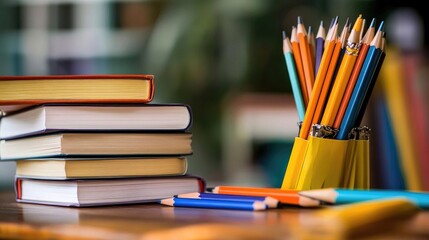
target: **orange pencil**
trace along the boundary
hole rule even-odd
[[[337,114],[333,127],[337,129],[340,127],[343,118],[349,101],[353,92],[353,90],[359,75],[367,53],[369,48],[369,45],[373,38],[375,34],[375,19],[373,19],[370,25],[361,42],[361,47],[359,51],[359,54],[354,67],[351,74],[349,82],[346,89]]]
[[[338,37],[335,42],[335,47],[332,55],[331,60],[329,63],[329,67],[326,74],[325,81],[320,94],[319,100],[316,107],[313,117],[312,122],[312,124],[320,123],[320,120],[323,115],[326,103],[328,98],[329,92],[330,91],[336,68],[340,55],[342,43],[340,39]]]
[[[338,112],[339,106],[344,94],[345,89],[347,85],[359,51],[359,37],[362,25],[362,18],[360,14],[356,21],[348,39],[347,44],[346,50],[339,69],[334,82],[322,119],[321,124],[327,126],[333,126],[336,116]]]
[[[291,35],[291,40],[293,55],[295,61],[295,65],[297,69],[300,85],[305,107],[307,107],[309,100],[309,94],[307,93],[307,89],[305,79],[301,56],[298,39],[297,34],[297,30],[293,25]]]
[[[312,60],[308,57],[310,57],[310,51],[307,38],[307,34],[305,28],[305,27],[300,17],[298,17],[297,35],[298,37],[300,50],[301,54],[302,62],[304,73],[308,96],[312,95],[311,94],[314,82],[314,69],[312,64]]]
[[[311,61],[311,63],[314,70],[315,64],[315,36],[312,30],[311,26],[310,25],[308,29],[308,33],[307,38],[308,38],[309,54],[309,58]]]
[[[218,186],[213,188],[212,192],[222,194],[230,194],[246,196],[259,196],[272,197],[280,201],[281,203],[295,205],[306,207],[315,207],[320,205],[320,201],[299,195],[299,190],[284,190],[277,188],[250,187],[236,186]]]
[[[302,138],[307,139],[312,125],[315,122],[312,122],[313,118],[315,112],[320,98],[320,94],[326,78],[326,75],[334,49],[336,40],[336,33],[338,25],[337,23],[334,23],[333,30],[333,34],[329,35],[325,42],[327,44],[323,53],[319,68],[316,77],[313,91],[310,98],[309,103],[306,110],[299,135]]]

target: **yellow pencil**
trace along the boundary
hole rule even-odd
[[[332,88],[330,96],[327,103],[321,123],[323,125],[329,126],[333,126],[339,106],[340,104],[346,87],[357,57],[359,52],[359,41],[360,33],[362,25],[362,17],[360,14],[356,21],[348,39],[346,50]]]

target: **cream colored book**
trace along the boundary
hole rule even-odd
[[[192,113],[189,105],[176,103],[166,104],[148,104],[144,103],[126,104],[98,104],[94,103],[76,104],[64,104],[46,104],[23,110],[16,113],[4,116],[0,124],[0,139],[10,139],[56,132],[75,131],[182,131],[186,131],[191,127],[192,121]]]
[[[16,161],[16,175],[19,177],[25,177],[45,179],[61,179],[84,178],[106,178],[129,177],[158,176],[183,175],[187,173],[187,157],[148,157],[146,158],[113,158],[109,159],[91,158],[50,158],[31,160],[22,160]]]
[[[2,140],[0,143],[0,154],[1,160],[16,160],[32,158],[55,157],[107,157],[132,156],[185,155],[192,154],[191,138],[193,134],[186,132],[180,132],[176,133],[172,132],[164,133],[130,133],[108,132],[76,133],[60,133],[8,140]]]

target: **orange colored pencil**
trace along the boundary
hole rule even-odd
[[[334,77],[334,75],[338,60],[340,55],[342,43],[340,39],[338,38],[337,38],[331,59],[329,63],[329,67],[326,74],[325,81],[320,94],[319,100],[315,109],[314,116],[313,114],[312,124],[320,123],[320,121],[323,115],[325,107]]]
[[[318,102],[320,98],[320,94],[326,78],[326,75],[334,49],[336,40],[336,31],[334,28],[334,34],[330,35],[330,38],[326,39],[327,44],[323,53],[319,68],[316,77],[313,90],[310,97],[309,103],[306,110],[299,135],[299,137],[306,139],[308,138],[311,127],[314,122],[312,122],[313,118]],[[337,24],[332,27],[337,28]]]
[[[337,113],[347,85],[352,71],[358,55],[359,49],[358,42],[359,44],[359,37],[362,25],[362,18],[360,14],[355,23],[353,29],[348,39],[346,50],[334,82],[325,110],[322,117],[321,124],[327,126],[333,126]]]
[[[301,56],[298,39],[297,34],[297,30],[293,25],[291,35],[291,40],[293,55],[295,62],[296,67],[298,74],[300,85],[305,107],[307,107],[309,100],[309,94],[307,93],[307,89],[305,79]]]
[[[213,188],[212,192],[222,194],[230,194],[246,196],[259,196],[272,197],[278,200],[282,203],[306,207],[314,207],[320,205],[320,201],[299,195],[299,190],[285,190],[277,188],[250,187],[236,186],[218,186]]]
[[[300,50],[301,54],[302,62],[304,73],[308,96],[312,95],[311,94],[314,82],[314,70],[313,66],[312,61],[310,58],[310,51],[307,38],[307,33],[305,29],[305,27],[300,17],[298,17],[297,35],[298,37]]]
[[[333,127],[337,129],[340,127],[343,118],[349,101],[353,92],[354,87],[358,78],[361,69],[365,60],[366,55],[368,51],[370,42],[371,42],[375,34],[375,19],[373,19],[366,33],[361,42],[362,45],[359,51],[359,54],[354,67],[351,74],[349,82],[346,89],[337,114]]]
[[[307,36],[308,43],[309,49],[309,58],[311,61],[311,63],[314,70],[315,64],[315,36],[312,30],[311,26],[309,26]]]

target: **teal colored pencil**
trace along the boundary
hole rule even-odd
[[[217,199],[219,200],[209,199],[182,198],[173,197],[173,198],[162,199],[160,202],[161,204],[171,206],[178,207],[201,208],[221,209],[238,210],[251,210],[249,211],[266,210],[268,205],[260,201],[252,201],[254,202],[246,201],[241,201],[225,200]]]
[[[319,200],[325,202],[335,204],[346,204],[378,199],[383,199],[397,197],[404,197],[410,200],[420,208],[425,209],[429,209],[429,192],[422,192],[402,190],[373,189],[365,190],[349,189],[331,188],[322,189],[301,191],[299,194],[303,196]]]
[[[283,31],[283,51],[290,80],[293,94],[298,113],[299,121],[303,121],[305,113],[305,106],[302,93],[300,87],[299,79],[297,73],[295,64],[293,56],[292,48],[290,40],[286,35],[285,31]]]

